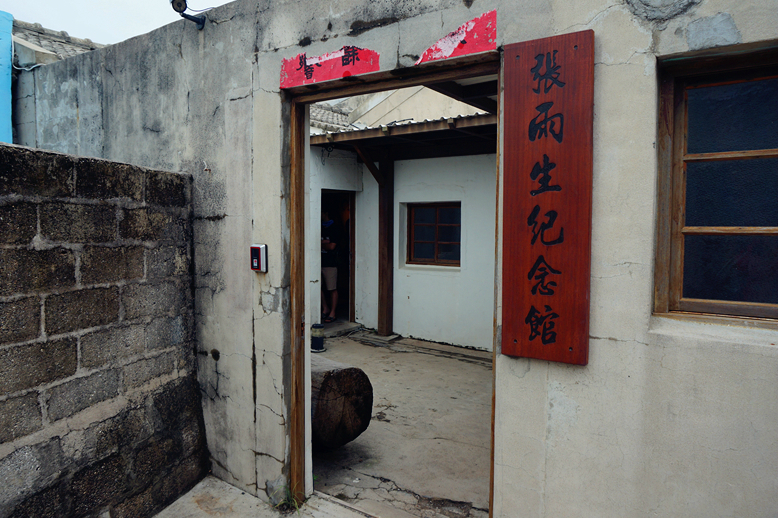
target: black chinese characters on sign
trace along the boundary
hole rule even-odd
[[[556,56],[558,51],[554,49],[553,53],[545,53],[545,72],[541,72],[544,62],[544,54],[540,54],[535,57],[536,65],[530,70],[533,74],[533,81],[538,81],[538,87],[532,90],[538,95],[540,92],[542,82],[544,93],[548,93],[553,86],[564,87],[565,83],[559,81],[560,71],[561,66],[556,64]]]
[[[540,188],[535,190],[531,190],[530,193],[533,197],[544,192],[553,191],[561,191],[561,186],[557,185],[550,185],[551,178],[550,171],[556,167],[556,164],[549,161],[548,155],[544,154],[543,157],[543,165],[541,166],[540,162],[536,162],[530,174],[530,179],[534,181],[537,180],[540,185]]]
[[[546,277],[550,274],[560,275],[561,271],[555,269],[547,263],[543,255],[540,255],[531,269],[527,277],[530,280],[534,280],[539,281],[532,287],[531,291],[533,295],[539,293],[542,295],[553,295],[554,293],[553,287],[557,286],[556,281],[546,281]]]
[[[313,77],[314,69],[314,65],[310,65],[307,61],[307,57],[305,53],[304,53],[299,56],[299,62],[300,66],[295,70],[303,70],[306,79],[310,79]],[[316,67],[321,67],[321,63],[315,63]]]
[[[548,344],[555,343],[557,334],[554,330],[555,326],[554,320],[558,318],[558,314],[553,312],[552,308],[548,305],[544,306],[545,314],[537,310],[533,304],[524,322],[530,326],[530,331],[529,340],[531,341],[540,336],[543,344]]]
[[[594,30],[587,30],[505,45],[502,64],[504,129],[502,196],[502,331],[500,353],[508,357],[537,359],[574,365],[587,365],[590,340],[591,231],[594,83]]]
[[[535,109],[539,113],[530,121],[528,135],[530,143],[550,135],[559,144],[563,142],[564,123],[564,115],[560,113],[549,114],[554,106],[553,100],[540,103]],[[566,83],[560,80],[561,66],[556,62],[557,51],[550,52],[538,54],[535,58],[536,64],[530,70],[532,81],[537,82],[537,87],[531,90],[537,95],[546,94],[554,87],[563,88]],[[554,311],[551,305],[544,303],[542,312],[532,304],[524,321],[529,327],[529,341],[539,338],[544,345],[555,343],[557,338],[556,321],[560,315]],[[527,219],[527,225],[531,227],[532,235],[529,245],[534,246],[539,237],[541,244],[549,247],[564,243],[564,228],[560,228],[555,238],[551,233],[559,213],[555,210],[545,211],[545,221],[539,220],[541,209],[540,205],[536,204]],[[550,275],[561,276],[562,272],[551,266],[541,253],[526,276],[531,283],[531,294],[549,297],[554,296],[557,282],[546,278]],[[531,180],[540,186],[536,189],[529,190],[532,197],[545,193],[562,191],[562,186],[558,184],[551,184],[552,177],[550,173],[557,165],[544,153],[542,162],[536,162],[529,175]]]
[[[351,46],[344,46],[343,49],[344,53],[341,60],[341,66],[345,67],[347,66],[356,64],[356,61],[360,61],[359,56],[359,47]]]

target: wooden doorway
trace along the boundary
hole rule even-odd
[[[422,66],[367,75],[321,84],[308,85],[286,90],[290,106],[290,176],[291,200],[290,204],[291,264],[290,272],[291,292],[291,373],[290,454],[289,487],[294,488],[295,496],[300,500],[312,491],[311,462],[307,456],[310,449],[310,437],[306,435],[306,421],[310,418],[309,387],[306,387],[306,362],[307,358],[305,313],[305,220],[306,150],[308,143],[306,118],[307,104],[330,99],[420,85],[434,85],[454,93],[457,89],[455,81],[482,76],[493,76],[500,73],[500,52],[494,51],[441,62],[433,62]],[[492,397],[492,462],[493,467],[494,421],[494,400]],[[493,474],[492,470],[489,495],[490,507],[493,499]],[[501,90],[495,80],[496,94]]]

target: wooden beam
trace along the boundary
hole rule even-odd
[[[384,336],[393,334],[393,265],[394,219],[393,215],[394,201],[394,162],[390,159],[381,160],[379,167],[384,179],[383,183],[379,185],[379,237],[378,241],[379,249],[378,324],[377,334]]]
[[[496,95],[496,81],[464,86],[459,84],[454,81],[448,81],[435,84],[427,85],[430,89],[456,100],[493,114],[497,114],[497,102],[489,98],[488,95]]]
[[[356,316],[355,289],[356,283],[356,241],[355,224],[356,204],[355,191],[349,192],[349,322],[356,322]]]
[[[376,167],[375,163],[366,151],[361,147],[355,144],[352,144],[355,150],[375,179],[380,186],[384,183],[384,179],[382,174],[380,170]]]
[[[497,74],[500,64],[500,51],[488,51],[480,54],[445,60],[431,62],[417,66],[343,78],[342,79],[304,85],[285,90],[288,94],[293,95],[298,102],[307,103],[401,88],[423,85],[428,86],[435,83]]]
[[[414,134],[455,129],[464,130],[497,124],[497,115],[490,114],[459,118],[455,118],[453,129],[449,123],[449,119],[412,124],[407,124],[377,128],[328,134],[313,135],[309,138],[311,145],[336,144],[377,138],[396,137]]]
[[[456,123],[454,118],[449,118],[447,122],[451,130],[460,133],[475,137],[481,139],[489,141],[494,141],[494,135],[484,135],[467,129],[457,128]]]
[[[494,518],[495,453],[495,433],[496,411],[496,379],[498,350],[501,337],[500,332],[502,323],[496,312],[497,308],[495,306],[493,317],[492,383],[490,437],[490,471],[489,494],[489,518]],[[501,238],[501,226],[505,226],[505,222],[500,223],[501,205],[501,177],[504,173],[501,169],[500,127],[498,125],[496,143],[496,184],[497,188],[495,194],[495,258],[499,257]],[[495,270],[495,300],[497,300],[501,293],[498,283],[499,274]],[[498,74],[498,93],[502,91],[502,76]],[[498,102],[498,109],[497,118],[501,118],[502,104]]]
[[[451,157],[491,154],[495,153],[496,147],[495,142],[485,142],[480,140],[459,146],[447,145],[442,145],[434,146],[430,145],[409,147],[398,146],[391,148],[391,155],[394,160],[408,160],[432,158]]]
[[[305,360],[304,315],[305,309],[304,246],[305,248],[304,227],[305,205],[304,201],[305,155],[304,145],[307,126],[305,122],[306,106],[292,101],[291,107],[290,148],[291,159],[290,172],[290,202],[287,206],[287,217],[290,224],[290,241],[291,245],[290,272],[291,309],[290,322],[290,353],[291,361],[290,384],[291,394],[289,436],[290,445],[289,462],[289,488],[295,500],[301,504],[305,499]]]

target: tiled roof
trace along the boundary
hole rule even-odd
[[[426,119],[422,120],[406,119],[385,124],[369,127],[360,127],[352,126],[335,129],[322,128],[326,134],[338,134],[364,132],[375,130],[380,128],[385,129],[402,126],[405,127],[416,127],[421,128],[425,125],[430,128],[422,131],[440,130],[442,125],[455,126],[462,121],[465,126],[475,124],[494,123],[493,119],[495,115],[487,113],[481,113],[472,115],[464,115],[460,114],[452,117],[442,117],[435,119]],[[313,107],[317,105],[312,105],[311,110],[311,126],[313,126]]]
[[[29,23],[18,20],[13,20],[13,35],[20,39],[24,40],[55,54],[61,59],[72,57],[79,54],[104,47],[105,45],[95,43],[88,39],[77,38],[69,36],[67,32],[63,31],[55,31],[44,28],[38,23]]]
[[[348,114],[334,108],[327,104],[320,103],[311,105],[310,110],[310,123],[311,127],[318,128],[325,131],[334,132],[346,131],[353,128],[349,123],[348,118]]]

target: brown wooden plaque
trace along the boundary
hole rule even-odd
[[[522,43],[507,45],[504,50],[504,161],[502,354],[583,365],[588,363],[590,276],[594,51],[594,31],[588,30]]]

